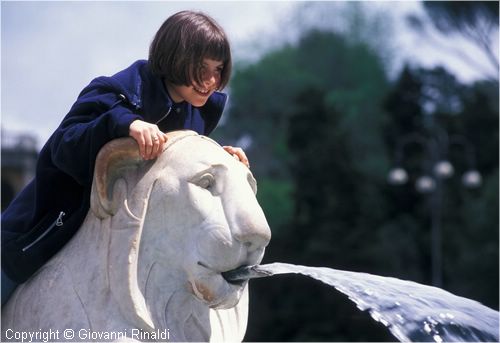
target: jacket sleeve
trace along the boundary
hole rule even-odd
[[[83,90],[76,102],[52,136],[49,143],[53,162],[55,166],[72,177],[80,184],[84,186],[90,186],[92,182],[95,161],[97,154],[103,145],[113,139],[128,136],[130,124],[137,119],[144,120],[140,115],[133,113],[131,109],[119,95],[103,87],[89,87]]]

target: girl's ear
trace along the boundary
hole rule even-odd
[[[134,139],[129,137],[125,138],[120,138],[109,142],[100,150],[97,156],[95,166],[91,197],[91,209],[96,216],[102,219],[115,214],[118,209],[120,203],[127,195],[127,185],[124,176],[127,171],[138,168],[143,161],[140,155],[138,144]],[[116,182],[121,179],[124,182]]]

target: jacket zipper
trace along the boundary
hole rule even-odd
[[[56,227],[59,227],[63,225],[62,217],[65,216],[65,212],[61,211],[58,216],[57,218],[49,227],[45,232],[32,242],[23,248],[22,251],[24,252],[30,248],[37,243]]]
[[[122,94],[118,94],[119,99],[115,102],[112,104],[110,108],[112,108],[116,106],[118,104],[126,100],[127,98]]]
[[[155,123],[157,125],[168,116],[172,109],[172,107],[169,107],[169,108],[166,114],[160,119]]]

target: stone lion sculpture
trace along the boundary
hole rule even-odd
[[[18,288],[2,312],[2,341],[12,339],[16,333],[27,332],[39,336],[38,341],[44,340],[41,334],[51,335],[48,340],[103,341],[145,340],[180,341],[241,341],[246,330],[248,305],[247,283],[228,283],[220,273],[242,266],[260,263],[270,238],[270,230],[263,212],[256,199],[256,183],[250,171],[212,140],[191,131],[171,132],[163,152],[155,162],[141,160],[136,142],[130,138],[116,139],[104,146],[97,157],[91,197],[91,209],[76,236],[31,279]]]

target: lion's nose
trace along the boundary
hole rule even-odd
[[[239,225],[238,229],[235,230],[234,235],[235,239],[241,243],[247,248],[249,253],[261,249],[265,248],[268,244],[270,240],[271,236],[271,232],[269,227],[266,221],[265,225],[256,225],[252,223],[247,224]]]
[[[239,210],[233,218],[233,234],[235,239],[247,247],[249,253],[266,247],[271,239],[271,232],[264,214],[260,206],[255,206],[252,208],[247,208],[244,210]]]
[[[235,182],[229,187],[234,193],[239,195],[236,197],[226,197],[224,204],[224,211],[233,236],[236,240],[246,247],[248,253],[260,251],[263,251],[270,241],[271,235],[271,231],[267,222],[266,218],[262,209],[258,203],[254,193],[247,182]]]

